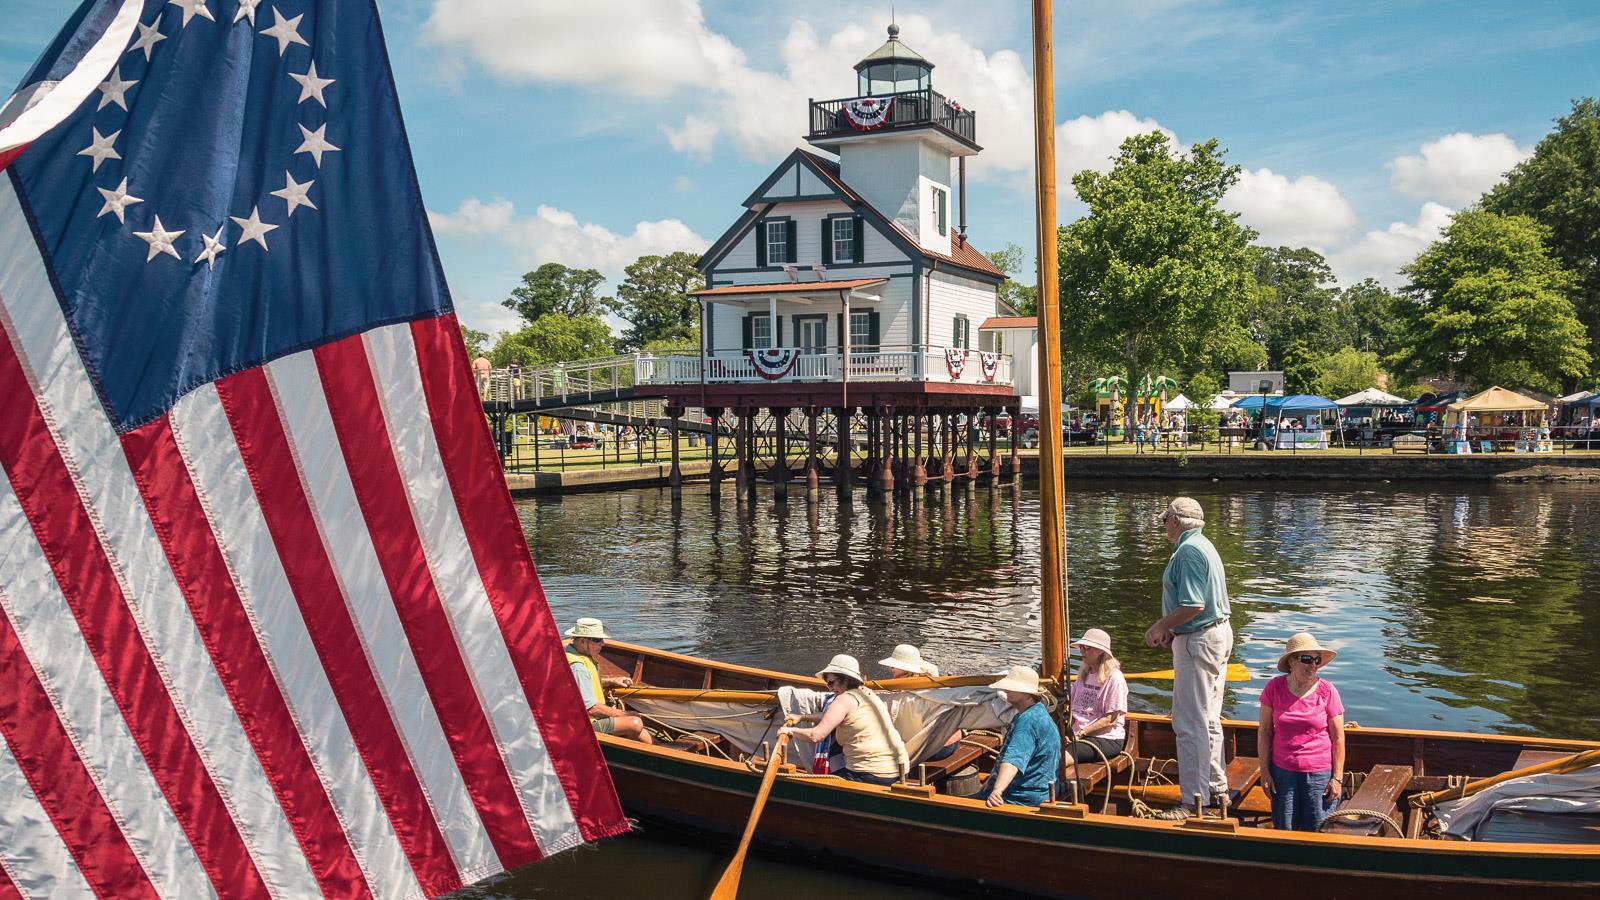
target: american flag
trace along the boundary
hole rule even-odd
[[[498,468],[420,197],[375,7],[371,0],[87,0],[0,114],[0,569],[0,896],[433,896],[626,827]]]

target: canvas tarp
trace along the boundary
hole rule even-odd
[[[1561,814],[1572,813],[1591,814],[1600,813],[1600,765],[1578,771],[1564,774],[1547,773],[1508,780],[1469,797],[1440,804],[1434,810],[1445,833],[1466,840],[1473,840],[1496,810]]]

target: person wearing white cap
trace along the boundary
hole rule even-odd
[[[1212,542],[1201,532],[1205,523],[1203,507],[1191,497],[1174,497],[1161,517],[1167,538],[1175,547],[1162,579],[1163,617],[1148,629],[1144,638],[1149,646],[1170,646],[1175,670],[1172,706],[1172,726],[1176,738],[1181,797],[1186,801],[1198,795],[1206,805],[1216,805],[1228,794],[1221,722],[1226,669],[1233,647],[1233,633],[1229,624],[1230,606],[1223,563]],[[1181,806],[1157,815],[1161,818],[1179,820],[1188,817],[1187,807]]]
[[[923,657],[916,645],[898,644],[889,658],[880,660],[879,664],[889,669],[892,678],[904,678],[920,676],[936,677],[940,674],[937,666]],[[896,730],[903,740],[910,743],[915,735],[922,731],[926,724],[916,697],[903,693],[890,694],[887,704]],[[956,750],[967,734],[961,729],[956,729],[941,747],[920,761],[931,762],[948,757]]]
[[[1007,703],[1019,712],[1008,727],[998,754],[994,771],[986,784],[985,801],[989,807],[1011,804],[1036,806],[1048,800],[1062,766],[1062,746],[1060,733],[1046,708],[1039,700],[1042,690],[1038,673],[1029,667],[1012,665],[1004,677],[988,686],[1000,691]]]
[[[1081,653],[1076,679],[1072,684],[1070,718],[1073,737],[1068,747],[1068,756],[1063,775],[1069,783],[1075,778],[1077,764],[1109,761],[1123,751],[1126,740],[1125,718],[1128,710],[1128,686],[1119,664],[1112,652],[1109,634],[1100,628],[1091,628],[1073,644]]]
[[[599,663],[604,641],[610,637],[605,631],[601,619],[581,618],[564,634],[571,640],[566,656],[593,728],[597,732],[635,740],[653,745],[653,739],[641,718],[605,704],[605,687],[631,687],[634,681],[627,677],[601,677]]]
[[[845,761],[845,769],[832,773],[848,780],[881,785],[892,784],[905,776],[910,763],[905,744],[895,729],[888,709],[875,692],[865,686],[857,661],[852,655],[838,654],[817,675],[835,695],[822,714],[801,717],[796,724],[780,729],[780,734],[793,734],[817,744],[831,735],[842,751]]]

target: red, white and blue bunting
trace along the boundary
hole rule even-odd
[[[746,351],[758,375],[766,380],[775,381],[786,377],[793,368],[799,351],[795,348],[765,348]]]
[[[998,353],[980,351],[979,355],[981,367],[984,379],[988,382],[993,382],[996,377],[998,369],[999,357]]]
[[[946,348],[944,352],[947,368],[952,379],[959,379],[963,372],[966,360],[966,350],[959,348]]]
[[[887,123],[895,98],[891,96],[886,98],[861,98],[847,101],[844,110],[847,118],[854,129],[860,131],[870,131],[881,127]]]

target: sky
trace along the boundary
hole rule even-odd
[[[548,261],[601,270],[614,290],[626,265],[642,254],[703,250],[738,218],[741,202],[803,137],[809,100],[854,96],[853,64],[883,42],[891,4],[850,0],[378,0],[419,178],[456,306],[464,323],[492,333],[517,326],[516,316],[499,305],[523,274]],[[1258,243],[1313,247],[1327,256],[1342,284],[1369,277],[1398,286],[1396,270],[1437,237],[1439,229],[1522,159],[1578,96],[1600,95],[1600,4],[1578,0],[1347,0],[1337,3],[1296,0],[1056,0],[1054,40],[1059,216],[1064,223],[1084,213],[1070,191],[1071,172],[1106,167],[1123,137],[1160,128],[1183,145],[1216,138],[1243,172],[1225,203],[1261,234]],[[982,250],[1033,244],[1030,6],[1020,0],[897,0],[892,11],[905,44],[935,63],[933,87],[975,112],[981,153],[969,161],[969,237]],[[0,85],[15,86],[67,16],[66,0],[2,0],[7,28],[0,34]],[[292,16],[310,0],[267,0]],[[237,0],[208,0],[230,20]]]

